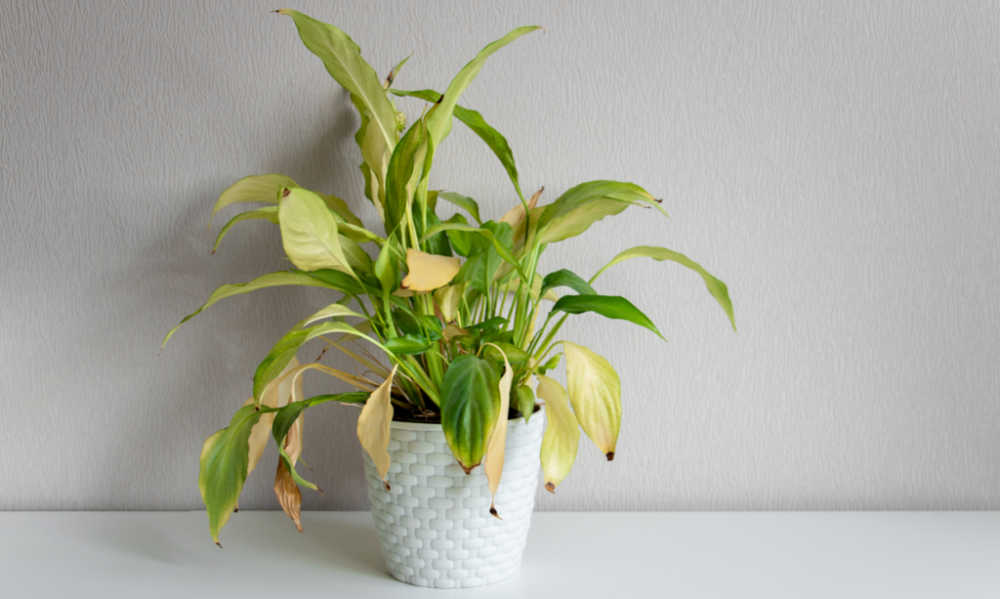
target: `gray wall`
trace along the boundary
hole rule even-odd
[[[598,224],[586,237],[552,248],[543,267],[590,272],[623,247],[641,243],[669,245],[701,261],[730,284],[740,330],[735,335],[691,272],[637,260],[602,278],[600,290],[627,294],[656,321],[671,341],[592,317],[577,319],[566,334],[610,357],[622,374],[625,411],[618,459],[610,465],[588,444],[557,496],[541,495],[541,509],[707,509],[1000,508],[1000,309],[1000,74],[1000,8],[996,3],[836,2],[831,3],[363,2],[298,2],[302,9],[347,30],[381,71],[413,51],[398,85],[440,88],[484,43],[523,23],[547,27],[495,55],[465,97],[511,140],[526,189],[545,184],[549,200],[576,182],[596,178],[633,179],[664,198],[671,221],[640,211]],[[350,103],[298,40],[290,19],[268,14],[275,2],[5,2],[0,23],[1,167],[5,198],[0,204],[0,508],[196,508],[199,446],[248,395],[251,370],[280,334],[322,301],[322,294],[277,289],[229,301],[201,315],[160,352],[160,336],[218,285],[284,267],[277,232],[269,224],[247,224],[211,257],[207,216],[217,193],[243,174],[282,171],[305,185],[343,195],[369,221],[374,215],[363,201]],[[306,497],[307,508],[362,508],[365,504],[352,411],[332,408],[308,414],[306,458],[325,495]],[[479,141],[458,126],[440,154],[432,184],[477,196],[489,215],[501,215],[513,202],[503,171]],[[271,506],[271,455],[247,487],[242,506]]]

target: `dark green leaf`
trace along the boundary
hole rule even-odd
[[[247,405],[238,410],[234,415],[229,425],[210,436],[204,443],[200,458],[199,486],[209,519],[210,532],[214,541],[219,544],[219,532],[228,520],[237,504],[239,495],[246,480],[249,460],[249,437],[252,429],[262,414],[252,405]]]
[[[562,269],[549,274],[543,279],[541,288],[538,297],[542,297],[551,289],[563,286],[571,288],[581,295],[592,295],[596,293],[592,287],[583,279],[568,269]]]
[[[533,413],[535,404],[535,396],[533,390],[527,385],[522,384],[515,387],[513,391],[514,396],[511,403],[524,418],[527,423]]]
[[[467,353],[453,360],[444,376],[441,391],[441,411],[442,427],[449,446],[462,467],[468,472],[482,461],[488,436],[498,416],[500,401],[498,385],[500,374],[490,362]]]
[[[625,320],[649,329],[662,338],[663,337],[651,320],[642,312],[626,299],[619,296],[591,295],[571,295],[560,298],[552,308],[552,312],[563,312],[573,314],[588,312],[594,312],[608,318]]]
[[[403,335],[405,336],[389,339],[384,342],[386,349],[396,355],[418,354],[424,352],[433,345],[427,338],[411,335]]]

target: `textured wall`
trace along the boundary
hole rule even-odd
[[[671,221],[638,211],[595,226],[587,237],[553,247],[542,267],[590,272],[624,246],[659,243],[690,253],[731,285],[740,331],[734,334],[695,276],[674,266],[636,260],[603,277],[599,289],[626,293],[656,321],[671,341],[665,345],[646,331],[589,317],[578,318],[566,334],[610,357],[622,373],[625,413],[617,460],[610,465],[588,444],[558,495],[540,497],[540,509],[1000,508],[1000,308],[1000,33],[1000,9],[995,3],[839,2],[634,2],[301,2],[299,7],[350,32],[381,71],[413,51],[398,85],[439,87],[486,42],[525,22],[547,27],[495,55],[465,96],[512,142],[526,189],[545,184],[549,199],[576,182],[596,178],[633,179],[664,198]],[[319,303],[322,294],[274,289],[223,303],[199,317],[160,352],[161,335],[217,286],[283,267],[277,232],[268,224],[250,224],[234,232],[213,258],[206,222],[212,201],[223,188],[245,174],[276,171],[343,196],[368,220],[352,137],[357,123],[346,98],[299,42],[289,19],[268,14],[268,2],[8,2],[0,22],[0,169],[5,197],[0,203],[0,508],[193,508],[199,505],[196,477],[199,446],[248,395],[250,373],[276,337]],[[362,468],[349,409],[328,408],[308,414],[306,458],[325,495],[307,495],[306,507],[359,508],[365,504]],[[501,215],[513,202],[503,171],[479,141],[458,126],[439,156],[432,184],[477,196],[489,215]],[[271,506],[271,455],[249,483],[242,506]]]

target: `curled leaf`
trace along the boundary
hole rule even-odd
[[[387,475],[390,464],[390,456],[388,452],[388,446],[390,438],[390,427],[393,415],[393,409],[391,401],[391,387],[396,370],[395,366],[391,373],[381,385],[373,391],[366,401],[359,416],[357,424],[357,435],[362,446],[374,463],[375,467],[387,490],[389,486]]]
[[[277,382],[266,387],[261,396],[261,405],[271,408],[278,408],[287,405],[293,395],[292,382],[290,378],[280,378],[284,375],[300,365],[298,361],[294,356],[280,373]],[[269,439],[271,426],[274,416],[273,411],[262,414],[256,425],[252,428],[248,443],[248,476],[255,468]],[[243,406],[254,404],[256,400],[251,396]]]
[[[414,291],[430,291],[441,287],[449,283],[459,271],[461,265],[458,258],[426,253],[415,249],[409,248],[406,257],[408,273],[402,282],[402,287]]]
[[[280,191],[284,188],[297,186],[296,182],[285,175],[277,174],[265,174],[244,177],[223,191],[212,210],[212,216],[227,206],[236,203],[258,203],[277,204]]]
[[[583,430],[605,455],[609,461],[613,459],[621,420],[620,378],[605,358],[580,345],[564,341],[563,346],[566,359],[568,393],[576,416]]]
[[[285,459],[279,459],[273,488],[277,498],[283,510],[293,521],[298,531],[302,533],[301,516],[301,492],[293,477],[285,460],[293,466],[301,455],[303,444],[303,417],[301,413],[295,420],[287,432],[283,446]],[[295,390],[294,395],[298,397],[302,396],[302,382],[300,377],[294,380]]]
[[[538,382],[536,394],[545,401],[546,428],[543,438],[540,456],[546,490],[554,494],[556,488],[571,470],[577,454],[580,431],[578,422],[572,411],[566,390],[555,380],[543,375],[536,375]]]

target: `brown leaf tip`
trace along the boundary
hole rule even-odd
[[[607,462],[608,461],[613,461],[615,456],[615,452],[614,451],[610,451],[606,453]]]
[[[282,193],[282,197],[286,197],[291,194],[289,188],[285,187],[287,188],[283,188]]]
[[[222,542],[217,541],[215,543],[218,548],[220,549],[224,548],[223,547],[221,543]]]
[[[491,504],[489,511],[492,516],[499,520],[503,520],[502,519],[499,514],[494,505]]]
[[[238,513],[239,511],[239,507],[235,507],[233,511],[234,513]]]
[[[391,486],[387,481],[383,481],[383,483],[385,491],[391,491]]]
[[[545,489],[549,492],[554,494],[555,492],[556,486],[550,481],[545,483]]]

